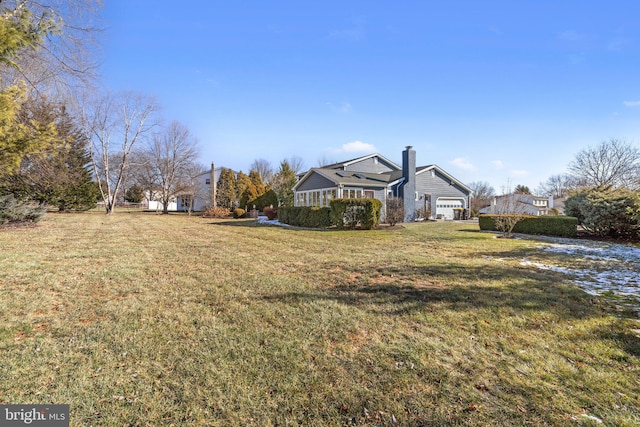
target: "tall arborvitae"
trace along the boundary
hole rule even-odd
[[[237,186],[235,173],[230,169],[222,168],[220,177],[217,183],[217,188],[216,197],[218,206],[230,209],[237,207]]]

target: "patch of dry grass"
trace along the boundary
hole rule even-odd
[[[70,403],[72,425],[391,425],[393,418],[401,425],[589,425],[586,414],[602,419],[606,425],[637,425],[640,421],[640,341],[630,320],[619,319],[607,304],[580,291],[559,274],[521,267],[518,261],[535,251],[529,242],[494,238],[471,225],[447,223],[411,224],[400,230],[342,232],[298,230],[256,225],[251,221],[216,220],[176,215],[86,213],[75,215],[49,215],[39,227],[0,231],[0,402],[5,403]]]

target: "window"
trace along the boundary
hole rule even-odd
[[[211,183],[210,177],[209,179],[208,177],[205,181],[206,186],[207,185],[210,185]]]
[[[372,190],[365,190],[364,193],[364,197],[367,198],[374,198],[375,194],[376,193]]]

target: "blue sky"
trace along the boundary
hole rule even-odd
[[[578,151],[610,138],[621,138],[638,145],[640,139],[640,1],[451,0],[446,1],[215,1],[105,1],[104,18],[106,27],[103,69],[104,84],[112,90],[132,89],[155,95],[163,106],[163,117],[184,122],[200,140],[202,161],[247,172],[254,159],[265,158],[277,166],[282,158],[300,156],[308,167],[316,167],[320,159],[340,161],[376,152],[400,164],[403,147],[411,144],[416,149],[418,165],[437,164],[463,182],[488,181],[499,192],[508,182],[536,187],[551,175],[562,173]]]

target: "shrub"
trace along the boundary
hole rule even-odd
[[[248,207],[252,209],[254,205],[258,211],[263,211],[265,207],[270,206],[278,206],[278,198],[276,193],[274,190],[270,190],[255,199],[248,202]]]
[[[560,216],[524,216],[515,225],[512,231],[517,233],[569,237],[575,237],[577,234],[577,227],[578,221],[576,217]],[[479,215],[479,225],[481,230],[499,231],[497,223],[501,217],[509,214],[496,214],[492,215]]]
[[[330,202],[331,214],[331,222],[340,229],[353,229],[359,226],[363,229],[374,229],[380,224],[380,215],[382,204],[378,199],[368,198],[362,198],[360,199],[335,199]]]
[[[214,218],[227,218],[231,216],[231,212],[228,208],[220,207],[211,207],[206,209],[203,213],[203,217]]]
[[[269,220],[274,220],[278,218],[278,210],[277,208],[269,207],[264,207],[263,209],[263,213],[266,215]]]
[[[640,239],[640,194],[627,190],[610,190],[606,191],[593,189],[576,194],[565,201],[565,209],[566,213],[577,217],[581,225],[589,232],[597,236],[630,239]]]
[[[245,216],[246,212],[244,209],[240,208],[235,208],[233,211],[233,218],[237,219],[242,218]]]
[[[17,200],[13,195],[6,195],[4,196],[0,196],[0,225],[3,225],[11,223],[25,223],[30,222],[35,223],[41,220],[47,211],[45,206],[34,202]]]
[[[404,221],[404,208],[403,199],[399,197],[388,197],[386,204],[386,222],[393,226]]]
[[[326,228],[332,225],[330,213],[330,208],[322,207],[280,207],[278,210],[278,215],[280,222],[291,225],[303,227],[316,228]]]

